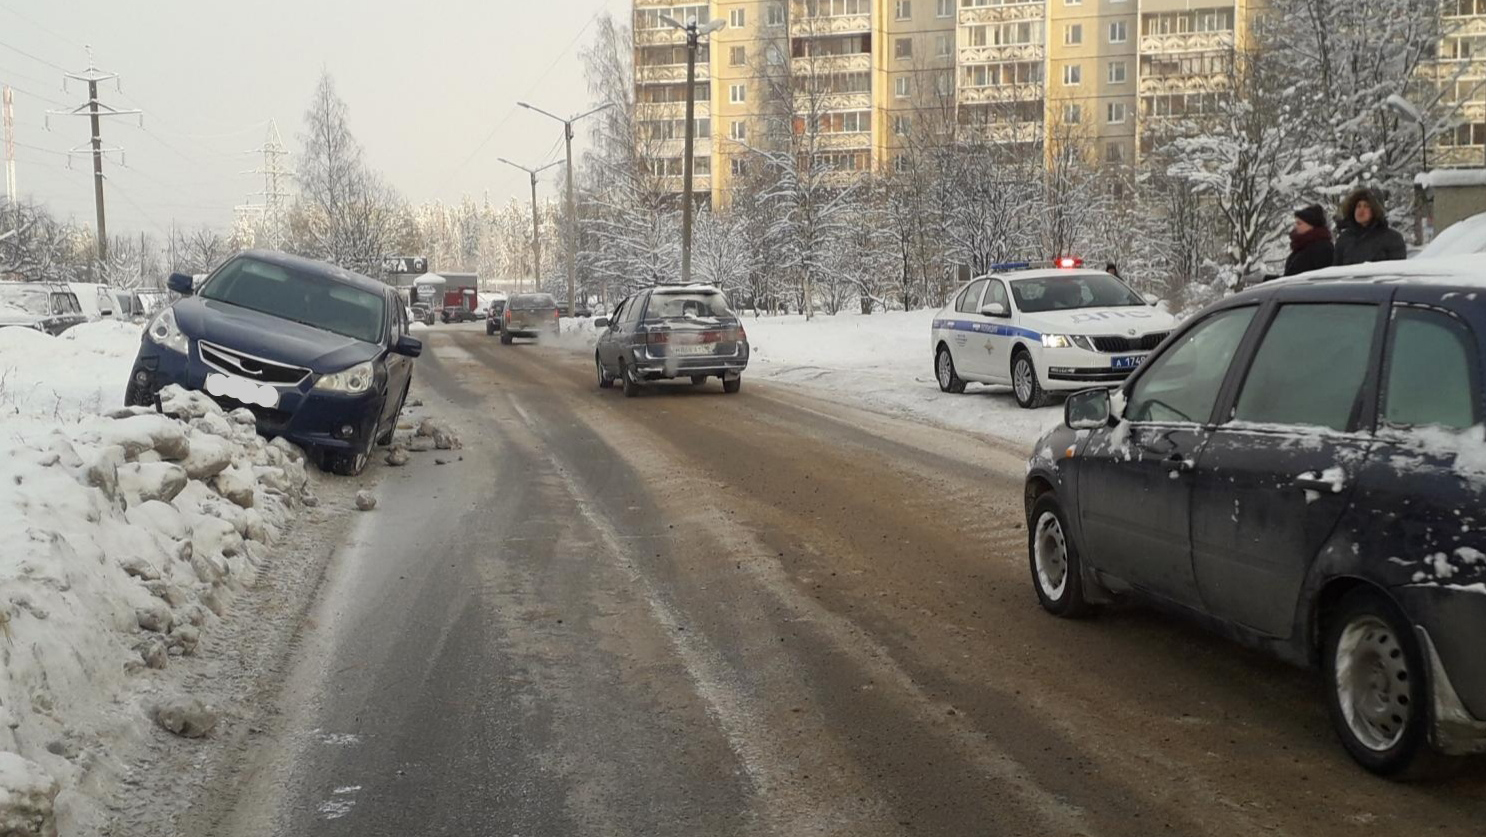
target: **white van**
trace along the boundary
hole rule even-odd
[[[67,284],[77,298],[80,308],[90,323],[105,319],[116,319],[117,301],[111,288],[103,284],[74,282]]]

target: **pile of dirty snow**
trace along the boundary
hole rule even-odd
[[[302,451],[283,441],[266,442],[256,433],[251,412],[228,413],[200,394],[169,387],[162,395],[165,414],[117,406],[140,331],[137,327],[103,323],[75,328],[63,339],[19,329],[0,329],[0,508],[0,680],[0,835],[97,834],[122,745],[141,739],[155,723],[183,736],[209,732],[212,712],[179,692],[171,676],[174,660],[194,654],[240,593],[254,584],[260,564],[299,507],[313,502]]]

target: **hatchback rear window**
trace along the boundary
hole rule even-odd
[[[1364,383],[1367,377],[1379,307],[1368,304],[1290,304],[1282,307],[1269,328],[1249,370],[1233,415],[1236,420],[1259,423],[1312,426],[1341,431],[1354,429],[1359,419]]]
[[[657,292],[652,295],[646,310],[646,318],[651,319],[716,319],[733,317],[723,294],[715,292]]]
[[[1464,324],[1444,313],[1420,308],[1401,307],[1396,309],[1391,326],[1389,358],[1384,391],[1383,418],[1386,423],[1398,426],[1437,426],[1456,430],[1470,428],[1478,422],[1478,397],[1473,382],[1472,335]]]
[[[549,309],[556,308],[556,302],[553,296],[545,294],[529,294],[527,295],[519,295],[511,298],[508,305],[511,309],[520,311]]]

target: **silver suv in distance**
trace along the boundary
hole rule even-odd
[[[610,318],[599,318],[594,321],[599,334],[595,360],[599,388],[611,388],[616,380],[622,381],[625,396],[635,397],[645,382],[689,378],[694,386],[703,384],[710,376],[721,379],[726,393],[738,393],[749,356],[748,338],[738,317],[729,309],[725,296],[716,288],[703,285],[660,286],[636,293],[620,303]]]

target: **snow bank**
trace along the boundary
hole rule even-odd
[[[1416,259],[1428,259],[1464,256],[1486,252],[1486,213],[1481,213],[1460,221],[1446,228],[1417,254]]]
[[[172,388],[163,393],[167,416],[136,408],[96,412],[117,405],[139,335],[138,327],[100,323],[76,328],[62,339],[16,329],[0,330],[0,364],[8,369],[5,409],[0,415],[0,555],[0,834],[97,833],[104,792],[121,746],[146,734],[163,694],[174,691],[169,670],[174,659],[194,653],[240,592],[255,583],[259,566],[309,490],[303,454],[291,445],[258,437],[250,413],[227,414],[206,397]]]
[[[807,322],[802,315],[743,319],[753,351],[747,376],[809,386],[814,393],[857,403],[870,408],[994,436],[1018,444],[1028,445],[1062,420],[1062,404],[1036,410],[1021,410],[1008,388],[972,385],[961,395],[941,393],[935,380],[929,341],[934,310],[872,314],[844,313],[833,316],[819,315]]]

